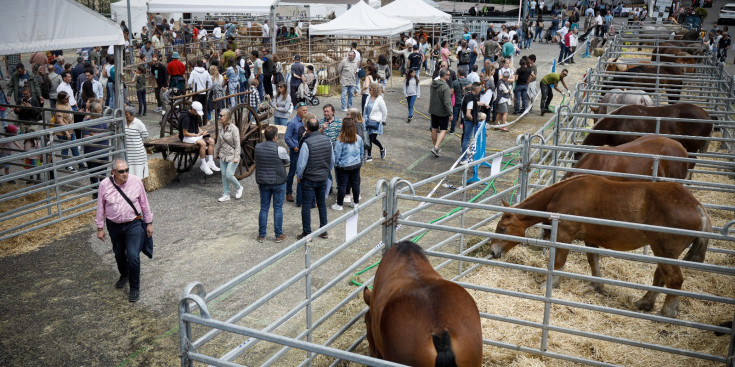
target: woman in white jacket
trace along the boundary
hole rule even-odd
[[[387,117],[387,108],[382,95],[382,87],[377,83],[372,83],[369,88],[370,96],[365,102],[363,115],[365,123],[366,131],[369,134],[370,144],[367,150],[367,157],[366,162],[372,161],[372,145],[374,144],[378,146],[380,150],[381,159],[385,159],[386,154],[386,150],[377,139],[377,136],[383,134],[383,127],[385,124]]]

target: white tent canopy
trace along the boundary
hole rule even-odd
[[[372,8],[364,2],[360,1],[342,15],[331,21],[323,24],[315,25],[310,26],[309,31],[310,35],[327,35],[350,36],[390,36],[411,29],[414,24],[410,21],[385,15]]]
[[[0,55],[23,53],[29,52],[110,45],[121,45],[125,43],[121,28],[101,15],[74,1],[66,0],[49,1],[45,0],[2,0],[3,10],[0,14]]]
[[[148,0],[148,13],[237,13],[266,14],[270,13],[271,7],[277,0]]]
[[[429,5],[422,0],[395,0],[395,1],[378,9],[378,11],[385,15],[410,20],[416,23],[451,23],[451,15],[441,11]]]

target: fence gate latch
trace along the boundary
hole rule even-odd
[[[392,226],[396,224],[397,224],[398,218],[400,215],[400,210],[397,210],[392,216],[388,218],[384,221],[383,225],[387,227],[388,226]],[[388,215],[387,214],[384,210],[383,215],[384,217]]]

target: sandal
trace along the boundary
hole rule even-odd
[[[504,127],[501,127],[497,129],[501,131],[504,132],[510,132],[510,130]]]

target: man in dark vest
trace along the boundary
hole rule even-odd
[[[319,132],[319,121],[313,116],[305,123],[310,135],[305,140],[300,150],[296,171],[297,180],[302,184],[303,195],[302,212],[301,211],[303,232],[296,238],[301,239],[311,234],[311,213],[315,200],[318,207],[320,228],[327,224],[327,211],[326,196],[328,175],[333,168],[334,162],[333,150],[329,138]],[[318,236],[324,239],[328,238],[327,231]]]
[[[256,145],[255,150],[256,182],[259,187],[261,208],[259,215],[259,227],[257,240],[262,243],[265,239],[267,226],[267,218],[271,200],[273,200],[274,216],[275,242],[280,243],[288,237],[282,232],[283,214],[282,209],[285,197],[285,184],[287,175],[285,166],[290,163],[289,152],[283,147],[279,146],[276,142],[278,138],[278,129],[274,126],[269,126],[264,130],[265,142]]]

